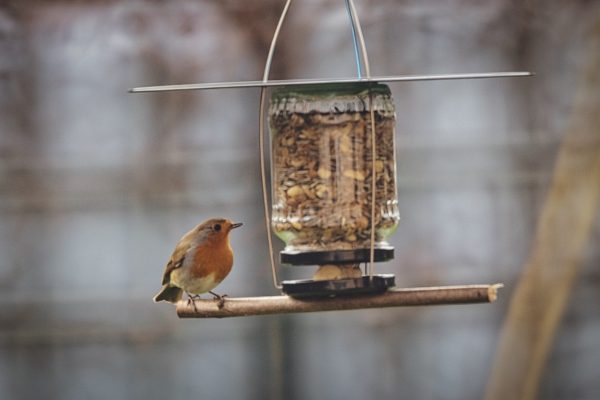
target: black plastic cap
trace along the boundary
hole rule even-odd
[[[393,274],[379,274],[372,277],[366,276],[358,278],[354,278],[334,280],[304,280],[282,281],[282,292],[294,298],[311,298],[326,297],[349,296],[383,293],[389,288],[395,286],[395,278]]]
[[[282,264],[299,265],[313,265],[336,264],[357,264],[370,261],[370,249],[365,249],[341,250],[329,251],[293,252],[284,250],[280,252],[280,260]],[[393,247],[387,247],[385,248],[377,248],[374,252],[374,262],[384,262],[394,259],[394,251]]]

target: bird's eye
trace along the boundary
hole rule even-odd
[[[221,230],[221,224],[215,224],[213,228],[214,230],[218,232],[219,231]]]

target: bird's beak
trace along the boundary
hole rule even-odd
[[[239,227],[243,225],[243,223],[234,223],[232,224],[230,229],[234,229]]]

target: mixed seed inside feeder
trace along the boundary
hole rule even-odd
[[[375,179],[375,249],[389,251],[384,259],[389,259],[390,245],[384,240],[396,229],[399,219],[396,191],[396,169],[394,141],[395,111],[389,87],[380,84],[367,86],[359,83],[355,84],[283,87],[273,91],[269,111],[269,119],[272,138],[273,201],[272,224],[274,231],[287,244],[281,259],[292,264],[350,264],[368,261],[371,233],[372,179]],[[375,119],[376,158],[375,163],[375,177],[372,176],[372,161],[371,114],[369,106],[373,107]],[[301,257],[308,253],[315,257]]]

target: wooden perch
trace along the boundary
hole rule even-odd
[[[406,306],[459,304],[476,303],[489,303],[495,301],[497,297],[497,290],[503,286],[501,283],[492,285],[472,285],[392,289],[381,294],[360,296],[311,299],[295,299],[288,296],[278,296],[235,298],[226,298],[220,309],[218,300],[195,300],[193,304],[185,300],[181,301],[177,304],[177,313],[180,318],[218,318],[242,316],[327,311]]]

